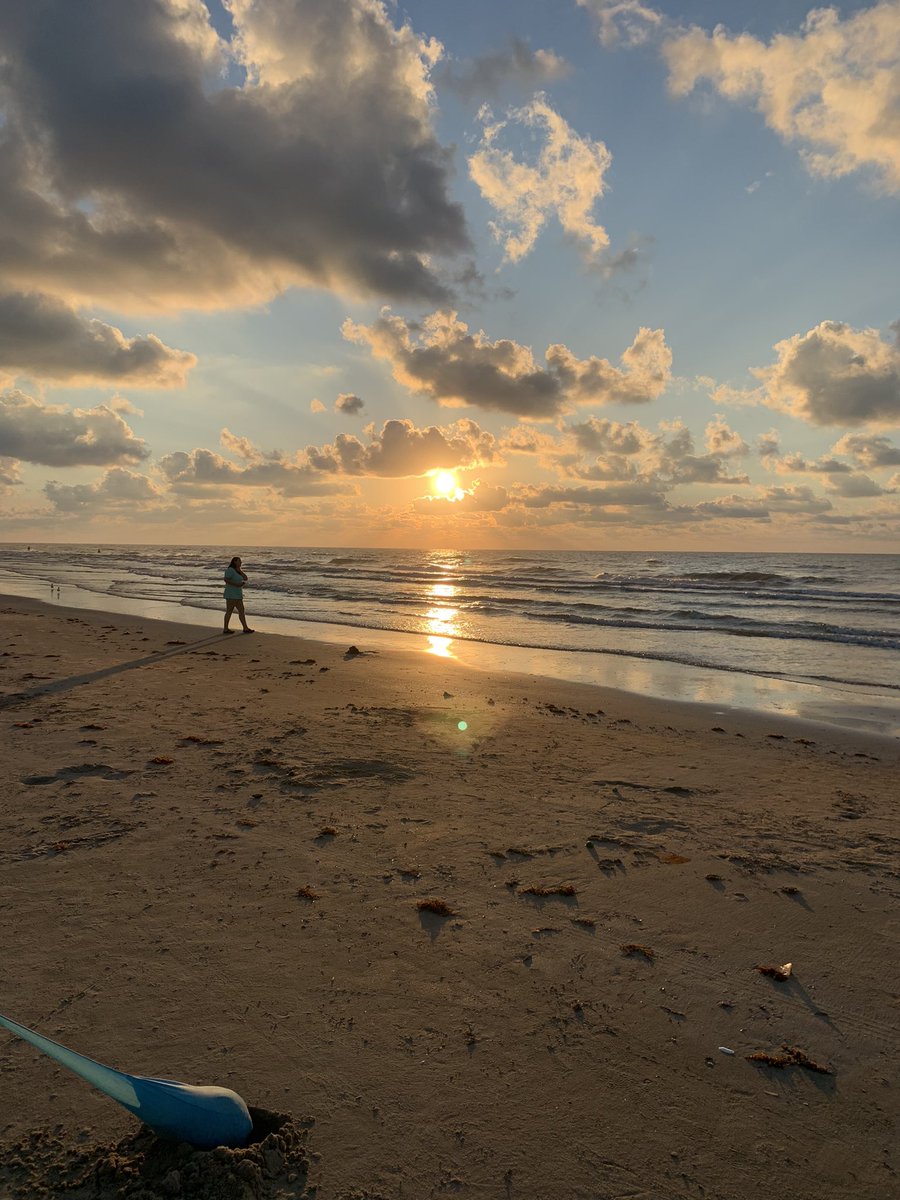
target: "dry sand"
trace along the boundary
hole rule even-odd
[[[753,716],[711,717],[709,710],[533,677],[488,675],[423,655],[369,654],[273,635],[213,637],[194,626],[85,613],[1,598],[0,1012],[124,1071],[234,1087],[252,1106],[293,1115],[291,1151],[269,1170],[249,1165],[221,1196],[317,1196],[318,1200],[445,1197],[746,1200],[773,1193],[803,1200],[884,1200],[897,1195],[898,861],[898,742]],[[206,1196],[193,1164],[142,1184],[135,1174],[148,1139],[128,1113],[16,1039],[0,1035],[0,1196]],[[828,1070],[754,1063],[746,1056],[787,1046]],[[794,973],[782,982],[754,968],[789,961]],[[443,901],[452,916],[418,910],[425,899]]]

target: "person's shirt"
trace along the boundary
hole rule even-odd
[[[243,582],[243,576],[234,568],[229,565],[224,574],[224,579],[225,583],[224,594],[224,599],[238,600],[242,599],[243,593],[242,587],[238,586]]]

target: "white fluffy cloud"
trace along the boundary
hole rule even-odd
[[[322,478],[321,473],[307,462],[275,454],[269,455],[254,449],[251,456],[239,455],[245,460],[243,465],[236,464],[216,452],[200,448],[187,452],[175,452],[165,456],[159,461],[159,466],[171,490],[186,496],[207,494],[214,489],[233,488],[264,488],[273,490],[283,497],[316,496],[331,494],[341,490],[339,486]]]
[[[418,428],[409,420],[387,420],[379,433],[372,427],[367,428],[368,444],[351,435],[339,434],[333,443],[322,447],[306,447],[306,457],[315,471],[355,476],[406,477],[423,475],[432,470],[479,466],[501,461],[499,447],[493,435],[483,430],[473,421],[462,419],[447,427]]]
[[[764,403],[821,426],[858,426],[869,422],[900,426],[900,349],[895,342],[887,342],[873,329],[856,330],[841,322],[825,321],[805,334],[797,334],[776,344],[777,362],[771,366],[752,370],[763,384],[759,397]]]
[[[46,404],[16,389],[0,393],[0,455],[26,462],[56,467],[137,463],[150,456],[146,443],[137,437],[119,413],[104,404],[88,410]]]
[[[606,230],[593,219],[593,208],[605,189],[604,177],[612,158],[604,143],[579,136],[539,93],[527,106],[509,111],[506,120],[495,122],[487,109],[482,112],[484,123],[481,149],[468,159],[469,174],[499,218],[491,227],[504,249],[506,261],[516,262],[528,255],[548,217],[555,216],[565,234],[576,240],[588,260],[597,261],[610,242]],[[510,150],[504,150],[496,143],[507,126],[517,124],[538,132],[544,140],[534,165],[517,159]]]
[[[845,434],[832,448],[832,453],[846,455],[854,459],[859,465],[868,469],[886,468],[900,465],[900,448],[883,435]]]
[[[767,43],[747,33],[732,34],[720,25],[711,34],[696,27],[667,39],[662,49],[668,64],[670,89],[677,96],[687,95],[704,79],[727,99],[754,104],[769,126],[786,141],[797,144],[810,171],[821,176],[844,176],[863,167],[875,173],[887,190],[900,191],[900,85],[900,4],[895,0],[884,0],[843,19],[835,7],[812,9],[798,34],[778,33]]]
[[[393,22],[381,0],[225,0],[236,31],[232,44],[217,37],[202,0],[41,0],[0,5],[0,272],[9,286],[135,310],[186,305],[209,307],[258,301],[294,284],[314,284],[362,293],[445,299],[447,294],[433,257],[456,254],[468,245],[462,209],[448,198],[449,154],[434,137],[429,73],[442,52],[440,46]]]
[[[247,439],[223,429],[220,442],[232,456],[241,460],[238,464],[216,452],[203,448],[168,454],[160,460],[159,467],[170,487],[181,495],[205,495],[212,489],[227,487],[271,489],[282,497],[323,496],[352,490],[339,477],[372,477],[393,478],[421,476],[435,469],[469,468],[502,462],[499,446],[494,436],[466,418],[447,426],[418,428],[409,420],[387,420],[380,431],[371,426],[366,429],[367,442],[348,434],[338,434],[333,443],[317,446],[311,445],[293,455],[262,451]]]
[[[184,385],[188,370],[197,363],[193,354],[168,347],[154,335],[126,338],[119,329],[99,320],[86,318],[56,298],[35,293],[0,293],[0,370],[77,385],[110,382],[125,382],[132,387],[164,388]]]
[[[728,460],[746,455],[751,450],[740,434],[730,428],[720,415],[707,424],[705,432],[706,452],[697,454],[694,437],[682,422],[662,423],[660,432],[655,432],[635,422],[625,424],[594,418],[570,425],[556,462],[564,474],[587,480],[620,480],[639,479],[667,489],[679,484],[732,484],[749,482],[747,475],[730,473]],[[573,457],[565,453],[567,440],[574,442],[577,452]],[[587,462],[583,461],[582,454],[598,456]]]
[[[146,476],[117,466],[108,471],[98,480],[90,484],[64,485],[54,481],[46,482],[44,492],[54,509],[61,513],[89,514],[93,511],[121,510],[128,512],[159,504],[164,498],[164,491]]]
[[[580,361],[563,344],[547,347],[545,368],[537,365],[530,349],[506,338],[492,343],[483,332],[472,333],[454,312],[435,312],[418,325],[385,311],[370,327],[347,320],[342,328],[347,339],[369,345],[375,357],[390,362],[395,379],[410,390],[447,406],[471,406],[514,414],[531,420],[549,420],[577,404],[647,403],[661,395],[670,379],[671,355],[662,330],[640,329],[631,346],[622,355],[620,368],[597,356]]]

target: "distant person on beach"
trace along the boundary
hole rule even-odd
[[[224,592],[226,607],[223,632],[227,634],[233,632],[228,628],[232,613],[236,609],[245,634],[254,632],[247,624],[245,616],[242,590],[248,580],[248,576],[241,570],[241,557],[234,556],[224,574],[225,587]]]

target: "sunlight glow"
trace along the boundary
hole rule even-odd
[[[434,478],[434,487],[436,492],[440,495],[449,497],[457,491],[457,482],[454,473],[450,471],[439,471]]]
[[[441,657],[450,658],[454,657],[450,649],[452,639],[433,635],[427,635],[427,640],[429,643],[428,653]]]

